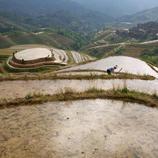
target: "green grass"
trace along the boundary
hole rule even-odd
[[[84,35],[80,33],[76,33],[75,31],[71,31],[68,29],[64,29],[52,27],[50,28],[46,28],[45,30],[41,30],[37,28],[37,32],[44,32],[41,34],[37,34],[39,35],[34,34],[31,30],[11,30],[8,32],[7,32],[3,34],[8,36],[7,37],[6,39],[5,37],[0,35],[0,48],[7,48],[15,45],[32,44],[42,44],[50,46],[55,46],[53,47],[64,49],[78,49],[84,45],[85,45],[88,43],[89,39],[89,37]]]
[[[115,90],[107,90],[109,91],[100,90],[93,88],[83,92],[79,93],[74,91],[70,89],[67,90],[58,94],[52,95],[43,95],[39,93],[40,94],[32,94],[34,95],[29,94],[24,98],[20,99],[16,99],[11,101],[3,100],[0,101],[0,108],[6,108],[25,105],[30,105],[41,104],[46,102],[57,101],[67,101],[91,99],[95,99],[99,98],[102,99],[106,99],[119,100],[127,102],[138,103],[143,104],[150,107],[158,107],[158,96],[154,94],[155,95],[151,95],[134,91],[131,91],[126,88]]]
[[[119,46],[105,46],[107,47],[103,47],[90,49],[82,50],[84,51],[88,53],[88,54],[97,58],[100,59],[104,57],[108,56],[109,52],[111,55],[111,52],[117,48]]]
[[[46,79],[51,80],[55,80],[59,79],[66,80],[90,80],[101,79],[105,80],[116,79],[133,79],[150,80],[154,80],[155,78],[151,76],[145,75],[143,76],[130,74],[122,73],[110,75],[104,74],[96,75],[98,74],[92,74],[82,75],[78,74],[72,75],[73,74],[67,75],[65,74],[61,75],[61,74],[59,75],[56,73],[36,73],[36,75],[30,74],[25,74],[17,75],[11,74],[3,76],[0,76],[0,81],[4,81],[11,80],[9,81],[16,80],[42,80]],[[37,72],[37,70],[35,71]]]
[[[0,62],[2,63],[7,60],[9,56],[7,55],[0,55]]]
[[[158,55],[142,55],[141,58],[143,60],[154,65],[158,66]]]
[[[50,70],[54,71],[60,68],[59,67],[59,66],[56,65],[52,66],[43,66],[35,68],[31,68],[27,69],[24,68],[20,69],[15,69],[10,67],[5,64],[3,66],[6,71],[6,72],[11,73],[15,73],[28,72],[35,73],[42,72],[46,72]]]
[[[67,51],[68,61],[69,66],[70,65],[75,64],[74,58],[73,57],[71,51]]]
[[[138,44],[127,44],[123,47],[120,45],[116,45],[118,46],[111,45],[103,47],[93,48],[86,48],[85,52],[86,51],[89,54],[98,58],[99,59],[103,58],[104,57],[119,55],[129,56],[133,57],[138,58],[147,62],[156,65],[154,66],[158,66],[158,52],[157,45],[155,46],[150,44],[146,45],[141,44],[137,43]]]

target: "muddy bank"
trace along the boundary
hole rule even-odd
[[[7,99],[24,98],[26,95],[31,94],[38,93],[45,94],[49,94],[51,95],[63,92],[68,89],[71,89],[77,92],[82,92],[87,90],[91,88],[101,89],[105,90],[122,88],[126,86],[129,90],[134,90],[140,92],[151,94],[155,94],[156,92],[158,95],[158,80],[151,81],[135,80],[117,80],[119,79],[111,80],[104,80],[98,79],[100,80],[36,80],[30,81],[32,80],[26,81],[6,81],[0,82],[0,99],[6,98]]]
[[[103,100],[91,100],[87,101],[62,102],[47,103],[42,105],[23,107],[19,107],[0,110],[0,158],[8,158],[19,157],[26,158],[30,157],[35,158],[95,158],[112,158],[119,157],[117,158],[133,157],[154,158],[158,157],[158,110],[153,108],[149,108],[145,106],[137,104],[125,103],[117,101]]]

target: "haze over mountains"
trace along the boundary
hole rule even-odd
[[[52,27],[61,27],[75,31],[83,33],[97,30],[109,23],[117,21],[117,17],[123,15],[118,21],[128,21],[134,23],[153,21],[157,21],[158,17],[158,8],[151,9],[137,13],[135,12],[158,5],[158,1],[154,0],[149,1],[147,0],[141,0],[141,3],[134,0],[85,0],[87,1],[79,0],[57,0],[59,1],[53,0],[29,0],[25,1],[21,0],[0,0],[0,28],[5,28],[10,25],[14,27],[35,28]],[[135,15],[125,16],[126,14],[130,14],[135,13]]]
[[[158,0],[140,0],[139,2],[135,0],[73,0],[26,0],[0,0],[0,47],[2,48],[17,44],[33,43],[37,43],[49,45],[54,45],[61,48],[75,48],[79,49],[84,44],[90,41],[91,37],[97,32],[106,26],[110,26],[112,25],[117,27],[121,25],[122,27],[122,22],[129,22],[135,25],[135,24],[153,21],[158,21],[158,4]],[[154,7],[156,7],[145,11],[143,9]],[[135,13],[127,16],[126,14],[132,14],[130,13]],[[143,11],[137,12],[141,10]]]
[[[153,8],[158,6],[158,1],[156,0],[123,0],[73,0],[87,7],[88,8],[90,8],[110,15],[116,17],[132,14],[148,9]]]
[[[158,7],[157,7],[150,9],[146,10],[130,15],[124,16],[119,19],[119,21],[125,21],[133,23],[145,23],[151,21],[158,21]]]
[[[17,44],[23,44],[27,43],[31,44],[36,43],[40,44],[53,45],[57,47],[64,48],[79,48],[87,39],[86,35],[96,31],[103,27],[105,24],[111,22],[113,18],[102,13],[88,9],[81,5],[77,3],[70,0],[26,0],[28,1],[22,0],[0,0],[0,47],[2,48]]]
[[[15,22],[20,25],[25,26],[25,27],[30,25],[36,27],[48,27],[52,26],[57,27],[62,27],[70,29],[74,31],[90,31],[95,29],[101,26],[107,22],[109,22],[113,19],[110,17],[105,15],[105,14],[90,10],[91,9],[86,9],[79,4],[78,3],[67,0],[31,0],[23,1],[25,0],[0,0],[0,16],[11,21]]]

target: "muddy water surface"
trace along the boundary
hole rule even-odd
[[[129,157],[134,158],[138,157],[149,158],[158,158],[158,110],[156,109],[137,104],[125,103],[120,101],[102,100],[84,100],[86,101],[58,102],[48,103],[41,105],[27,106],[0,110],[0,157],[3,158],[106,158],[125,158]]]
[[[116,72],[121,70],[121,72],[129,73],[134,74],[144,75],[144,74],[153,76],[157,78],[158,78],[158,73],[156,72],[146,63],[145,62],[135,58],[124,56],[116,56],[112,57],[109,57],[104,59],[98,60],[94,62],[89,63],[77,66],[63,70],[63,71],[80,70],[94,69],[95,70],[102,70],[104,71],[113,66],[118,65],[118,70],[116,70]]]
[[[29,94],[37,93],[46,94],[55,94],[65,90],[66,89],[71,89],[78,92],[82,92],[91,88],[94,88],[107,90],[115,88],[115,89],[120,88],[124,88],[122,87],[127,86],[130,90],[134,90],[146,93],[157,93],[158,95],[158,80],[151,81],[133,80],[120,80],[117,79],[113,80],[48,80],[20,81],[8,81],[0,82],[0,99],[4,98],[9,99],[22,98]]]

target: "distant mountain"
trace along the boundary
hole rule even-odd
[[[112,18],[99,12],[93,11],[86,9],[79,4],[75,2],[73,2],[69,0],[26,0],[28,1],[20,0],[0,0],[0,17],[15,24],[25,28],[37,28],[54,27],[61,27],[72,30],[72,31],[85,32],[89,31],[87,32],[93,31],[100,28],[100,27],[113,20]],[[1,25],[5,24],[6,22],[5,21],[1,21]]]
[[[123,22],[138,23],[144,23],[152,21],[158,21],[158,7],[157,7],[150,9],[140,12],[137,13],[132,15],[126,16],[120,18],[119,21]]]
[[[126,15],[135,14],[133,13],[139,12],[146,9],[152,8],[158,6],[158,0],[73,0],[83,5],[88,8],[99,11],[112,16],[114,17],[118,17]]]

